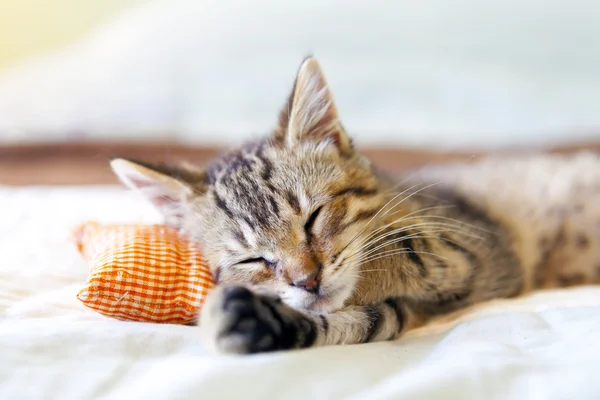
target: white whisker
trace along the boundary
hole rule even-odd
[[[481,240],[481,237],[461,230],[455,229],[453,225],[445,223],[431,222],[424,222],[422,223],[409,225],[407,226],[398,228],[385,233],[371,240],[367,243],[361,243],[361,246],[352,253],[348,258],[352,257],[356,254],[387,237],[406,231],[421,227],[445,228],[434,231],[423,232],[423,231],[416,232],[413,234],[440,232],[451,232],[464,235],[464,236],[473,238]]]
[[[371,272],[377,272],[381,271],[382,272],[386,272],[390,270],[384,269],[370,269],[368,270],[361,270],[357,271],[360,273]]]
[[[414,185],[407,189],[397,194],[378,210],[377,212],[365,225],[346,245],[344,249],[351,245],[366,229],[379,215],[388,205],[400,196],[401,196],[408,191],[423,184],[421,183]],[[437,184],[438,183],[434,183],[422,188],[401,200],[395,204],[379,217],[379,219],[383,218],[384,216],[401,203],[420,191]]]
[[[447,258],[439,255],[435,253],[422,251],[399,251],[403,249],[397,249],[394,251],[385,252],[378,254],[374,255],[364,260],[360,260],[361,264],[365,264],[379,259],[396,255],[413,253],[420,254],[424,254],[440,258],[445,260],[449,260]]]
[[[419,219],[439,219],[454,222],[458,224],[456,228],[463,226],[489,233],[493,234],[494,232],[454,219],[446,217],[434,215],[417,216],[409,217],[410,215],[430,209],[437,207],[428,208],[413,212],[404,216],[381,227],[375,230],[365,237],[363,241],[368,239],[385,229],[391,226],[408,220]],[[482,240],[484,238],[478,237]]]
[[[392,244],[398,243],[403,241],[407,239],[418,238],[436,238],[433,236],[414,236],[408,235],[401,238],[390,240],[374,249],[370,250],[367,252],[359,255],[358,259],[361,259],[372,255],[381,254],[376,252]],[[356,261],[356,258],[353,258],[352,261]],[[388,250],[386,251],[390,251],[392,250]],[[372,253],[377,253],[375,254]]]

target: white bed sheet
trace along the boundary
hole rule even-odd
[[[151,208],[133,194],[115,187],[59,188],[0,188],[0,399],[148,399],[251,398],[306,399],[312,398],[395,399],[600,399],[600,381],[596,373],[600,360],[600,288],[591,287],[539,293],[518,300],[494,302],[469,311],[453,321],[443,321],[424,329],[410,333],[399,341],[353,346],[341,346],[245,357],[212,355],[204,352],[194,327],[123,322],[107,319],[85,308],[74,296],[86,278],[86,267],[69,241],[69,230],[84,219],[94,219],[102,222],[133,221],[156,221],[158,217]]]

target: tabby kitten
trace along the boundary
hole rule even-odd
[[[332,96],[318,62],[310,57],[301,65],[289,101],[281,113],[278,125],[271,136],[218,157],[205,170],[191,165],[153,165],[121,159],[112,160],[112,168],[126,185],[142,192],[164,215],[167,223],[182,228],[199,240],[219,286],[208,298],[199,321],[202,338],[215,351],[231,353],[251,353],[326,345],[360,343],[393,339],[404,330],[424,324],[429,318],[490,299],[513,297],[536,288],[596,282],[600,279],[600,162],[597,156],[587,154],[572,158],[542,157],[482,161],[474,164],[421,169],[403,177],[398,185],[377,173],[369,161],[355,150],[339,119]]]

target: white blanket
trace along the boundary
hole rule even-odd
[[[354,346],[341,346],[244,357],[210,355],[201,347],[195,327],[122,322],[105,318],[85,308],[74,296],[87,276],[86,266],[68,240],[71,228],[87,218],[103,222],[134,221],[156,221],[158,217],[141,199],[116,187],[74,188],[0,188],[0,399],[159,399],[244,398],[310,399],[314,398],[395,399],[600,399],[600,380],[596,375],[600,359],[600,288],[591,287],[539,293],[522,299],[486,304],[453,319],[408,334],[398,341]]]

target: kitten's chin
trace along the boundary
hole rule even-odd
[[[315,312],[322,312],[326,313],[336,311],[344,307],[346,300],[352,295],[352,287],[348,286],[343,286],[345,287],[334,288],[323,291],[323,293],[318,295],[310,294],[299,296],[284,297],[283,301],[290,306],[295,308],[308,310]]]
[[[335,295],[318,297],[313,303],[309,309],[312,311],[321,312],[333,312],[338,310],[344,307],[346,299],[351,295],[344,295],[338,292]]]

